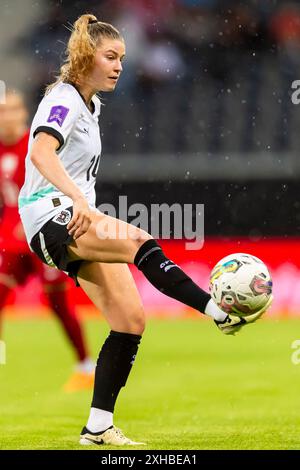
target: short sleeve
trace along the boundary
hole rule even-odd
[[[47,95],[43,99],[40,104],[32,124],[33,138],[40,132],[45,132],[53,136],[58,140],[59,144],[58,151],[62,148],[70,133],[80,114],[80,109],[77,97],[72,90],[72,88],[67,85],[62,86],[58,85],[59,89],[57,91],[55,88]]]

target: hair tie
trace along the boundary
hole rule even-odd
[[[99,21],[97,20],[92,20],[90,19],[88,24],[98,23],[97,22]]]

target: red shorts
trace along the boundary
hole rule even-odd
[[[48,266],[40,261],[36,255],[31,253],[18,253],[3,251],[5,252],[0,252],[0,274],[12,276],[16,281],[18,285],[23,285],[31,275],[38,275],[42,283],[53,285],[65,283],[67,280],[67,276],[62,271]]]

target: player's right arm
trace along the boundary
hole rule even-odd
[[[32,163],[45,178],[58,189],[73,200],[73,216],[67,227],[70,234],[76,239],[85,233],[89,228],[91,221],[89,205],[85,197],[78,186],[73,181],[67,173],[56,152],[59,146],[59,141],[52,135],[40,131],[36,136],[32,146],[30,157]]]

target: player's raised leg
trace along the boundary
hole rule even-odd
[[[94,304],[103,314],[109,325],[111,330],[100,352],[96,367],[94,391],[90,414],[87,425],[82,429],[80,444],[101,443],[116,445],[135,445],[139,444],[125,437],[120,430],[113,426],[113,415],[115,404],[121,388],[125,385],[137,354],[138,348],[145,325],[145,315],[139,295],[131,274],[126,264],[105,264],[97,262],[85,262],[81,266],[77,277],[80,285]]]
[[[96,260],[102,262],[119,262],[134,263],[150,282],[159,290],[165,294],[213,318],[221,331],[225,334],[235,334],[244,326],[257,320],[266,309],[258,315],[250,316],[245,319],[225,313],[217,306],[208,293],[203,290],[172,261],[166,256],[158,243],[146,232],[136,227],[97,211],[92,214],[92,222],[87,232],[70,244],[68,248],[71,259],[75,260],[82,259]]]
[[[109,263],[134,263],[154,286],[163,293],[201,312],[209,315],[218,321],[222,321],[227,317],[212,301],[210,295],[198,286],[172,261],[166,256],[158,243],[146,232],[136,227],[114,218],[98,212],[92,214],[92,222],[87,232],[76,240],[72,241],[68,248],[71,260],[83,259]]]

